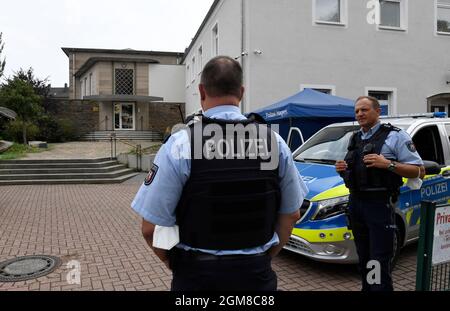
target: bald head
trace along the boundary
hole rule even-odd
[[[243,72],[239,62],[227,56],[217,56],[209,61],[204,68],[201,77],[201,82],[208,96],[213,97],[217,97],[234,96],[240,99],[242,95],[241,89],[243,82]]]

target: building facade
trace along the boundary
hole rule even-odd
[[[184,114],[184,67],[180,63],[183,53],[127,50],[86,49],[76,48],[61,48],[69,59],[69,101],[74,104],[87,106],[98,121],[95,127],[96,131],[157,131],[163,133],[167,127],[180,122]]]
[[[211,58],[217,55],[229,55],[239,60],[243,65],[246,93],[241,106],[245,113],[268,105],[296,93],[305,88],[313,88],[330,94],[348,98],[356,98],[361,95],[373,95],[388,105],[390,114],[432,111],[450,111],[450,57],[447,53],[450,49],[450,0],[430,0],[424,1],[402,0],[302,0],[216,0],[191,43],[182,61],[186,68],[186,113],[190,113],[201,107],[197,88],[202,66]]]

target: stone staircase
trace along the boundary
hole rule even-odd
[[[48,184],[103,184],[120,183],[139,174],[131,169],[127,168],[114,159],[106,158],[101,158],[97,159],[75,159],[53,160],[0,160],[0,185],[25,185]]]
[[[82,136],[80,140],[89,141],[110,141],[111,134],[115,133],[117,139],[130,140],[153,141],[162,141],[162,134],[158,132],[152,131],[97,131],[95,132],[91,132]]]

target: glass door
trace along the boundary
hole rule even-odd
[[[114,106],[114,122],[115,130],[134,130],[135,128],[135,104],[133,103],[115,103]]]

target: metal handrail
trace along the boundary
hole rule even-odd
[[[143,155],[142,149],[142,145],[140,144],[133,144],[128,141],[121,139],[117,138],[116,133],[112,133],[110,136],[111,150],[111,159],[117,159],[117,140],[121,143],[125,144],[134,148],[136,153],[136,163],[137,165],[136,170],[141,172],[142,168],[142,153]]]
[[[148,150],[154,147],[152,146],[148,146],[150,147],[143,148],[142,151],[143,153],[147,153],[148,152],[146,151],[150,151]],[[148,153],[148,154],[152,154],[150,153]]]
[[[122,143],[132,147],[135,148],[140,145],[137,144],[136,145],[134,144],[133,144],[126,140],[118,138],[116,138],[116,140]]]
[[[111,159],[116,159],[117,157],[117,149],[116,151],[117,143],[117,138],[115,133],[111,133],[110,136],[110,143]]]

